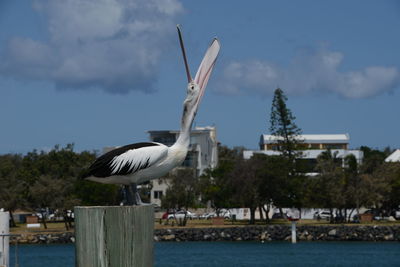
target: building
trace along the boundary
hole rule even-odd
[[[197,177],[198,176],[202,175],[207,168],[216,168],[218,161],[218,145],[216,137],[216,127],[206,126],[208,127],[196,127],[191,131],[189,151],[181,167],[186,167],[195,168]],[[150,141],[162,143],[169,146],[175,143],[179,135],[179,130],[157,130],[155,131],[148,131]],[[163,179],[157,179],[152,181],[151,200],[150,202],[154,204],[161,205],[161,198],[166,192],[169,183]]]
[[[307,150],[308,149],[312,150],[317,149],[321,150],[334,149],[338,149],[347,150],[350,138],[348,134],[308,134],[304,135],[301,135],[297,137],[301,142],[298,148]],[[278,151],[278,140],[282,140],[284,139],[271,135],[266,135],[261,135],[259,144],[260,146],[260,150],[266,151],[271,150]]]
[[[385,162],[400,162],[400,149],[395,150],[391,155],[389,155],[385,160]]]
[[[301,159],[307,161],[308,175],[314,175],[316,174],[314,169],[317,162],[316,160],[319,155],[326,150],[330,149],[333,154],[344,163],[343,159],[349,155],[354,155],[359,165],[362,161],[363,157],[363,152],[360,150],[355,150],[349,149],[349,144],[350,138],[348,134],[307,134],[303,135],[299,135],[297,138],[301,141],[298,147],[301,152]],[[280,138],[272,135],[261,134],[259,145],[260,150],[254,151],[245,150],[243,155],[245,159],[249,159],[256,153],[262,153],[268,155],[279,155],[279,142]]]

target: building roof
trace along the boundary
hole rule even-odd
[[[193,127],[195,128],[191,130],[192,135],[194,133],[200,133],[214,131],[216,130],[216,127],[212,126],[206,126],[204,127]],[[176,134],[180,133],[180,130],[148,130],[150,131],[146,131],[150,134]]]
[[[400,162],[400,149],[398,149],[395,151],[385,159],[385,162]]]
[[[350,139],[349,134],[305,134],[303,135],[299,135],[297,139],[305,141],[303,142],[305,143],[344,143],[348,144]],[[276,143],[276,141],[284,138],[273,136],[275,135],[270,135],[263,134],[261,137],[260,142],[263,144],[267,144]]]
[[[334,149],[330,152],[335,153],[337,158],[344,158],[349,155],[353,155],[355,156],[357,160],[361,161],[363,158],[363,152],[360,150],[335,149]],[[270,150],[255,150],[257,151],[249,150],[245,150],[244,152],[243,150],[243,155],[244,159],[248,159],[250,158],[256,153],[264,154],[270,156],[275,156],[280,155],[283,153],[282,152]],[[302,154],[301,152],[300,158],[307,159],[315,159],[322,153],[327,151],[328,150],[318,149],[314,149],[312,150],[301,150]]]

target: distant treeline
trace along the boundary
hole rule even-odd
[[[163,205],[167,208],[188,208],[194,206],[203,206],[209,203],[215,208],[245,207],[250,208],[251,219],[249,223],[254,223],[256,207],[265,211],[263,219],[268,222],[268,208],[274,206],[280,208],[328,208],[332,214],[334,210],[338,213],[335,217],[338,223],[350,220],[360,207],[374,208],[384,216],[389,216],[400,208],[400,163],[388,163],[384,161],[390,152],[390,148],[382,151],[364,147],[359,148],[364,152],[364,159],[362,164],[358,164],[356,158],[352,155],[347,156],[344,160],[338,160],[335,154],[328,150],[320,155],[317,159],[315,170],[318,174],[314,176],[307,176],[303,170],[303,161],[283,155],[279,156],[268,156],[261,154],[255,154],[250,160],[244,160],[242,156],[243,149],[236,148],[232,149],[223,146],[219,148],[219,166],[198,179],[192,179],[193,172],[183,172],[179,175],[170,175],[170,185],[167,193],[163,200]],[[348,214],[349,209],[354,212]]]
[[[318,157],[316,166],[317,176],[306,176],[301,170],[303,163],[284,156],[269,156],[257,154],[248,160],[244,160],[242,154],[243,149],[219,146],[219,163],[217,168],[208,171],[202,177],[195,177],[196,172],[191,169],[180,169],[171,173],[165,181],[169,185],[167,193],[162,200],[164,208],[179,208],[204,207],[211,204],[213,208],[248,207],[251,211],[251,223],[253,223],[255,209],[259,208],[265,211],[264,218],[268,222],[267,210],[272,204],[277,207],[318,208],[338,209],[347,220],[350,214],[345,214],[346,210],[362,207],[375,207],[389,214],[400,206],[400,163],[385,163],[384,161],[390,150],[379,151],[366,147],[360,147],[364,154],[364,161],[360,166],[353,156],[346,157],[344,166],[329,150]],[[34,210],[48,208],[62,212],[71,209],[77,205],[118,205],[122,200],[120,187],[115,185],[104,185],[79,179],[96,157],[95,152],[73,152],[73,145],[69,144],[65,147],[56,146],[49,152],[32,151],[25,155],[17,154],[0,155],[0,207],[12,212],[18,209]],[[142,193],[143,200],[148,198],[151,186],[143,186]]]
[[[55,146],[50,152],[39,152],[35,150],[24,155],[18,154],[8,154],[0,156],[0,207],[12,212],[18,209],[22,209],[35,211],[39,209],[49,208],[61,212],[72,209],[77,205],[114,205],[119,203],[120,195],[118,186],[106,185],[80,180],[79,178],[85,171],[88,166],[95,160],[96,156],[94,152],[84,152],[78,153],[73,151],[73,145],[69,144],[65,147]]]

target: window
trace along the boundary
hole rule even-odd
[[[153,194],[154,199],[161,199],[163,194],[163,191],[154,191]]]
[[[189,151],[183,163],[182,162],[182,166],[187,167],[197,167],[197,161],[198,153],[197,153],[193,151]]]
[[[154,142],[158,142],[166,145],[169,146],[174,144],[176,140],[175,135],[171,134],[167,134],[169,135],[157,136],[153,137],[152,140]]]

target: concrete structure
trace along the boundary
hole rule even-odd
[[[385,160],[385,162],[400,162],[400,149],[395,150],[391,155],[389,155]]]
[[[196,169],[196,175],[199,176],[203,174],[206,169],[216,167],[218,162],[218,144],[216,136],[216,127],[206,126],[208,127],[195,127],[191,132],[189,151],[186,158],[181,167],[188,167]],[[179,130],[158,130],[156,131],[148,131],[150,141],[162,143],[169,146],[173,144],[177,139],[179,134]],[[168,185],[168,181],[161,178],[152,181],[151,199],[151,203],[161,206],[161,198],[166,192]]]
[[[316,173],[312,170],[315,166],[317,157],[323,152],[330,148],[332,153],[336,155],[336,158],[343,160],[347,155],[354,155],[358,163],[361,163],[363,159],[363,152],[360,150],[348,150],[350,138],[348,134],[307,134],[305,135],[300,135],[297,137],[301,142],[298,147],[301,152],[301,158],[307,161],[309,175],[315,175]],[[278,151],[279,145],[279,141],[281,138],[271,135],[261,135],[259,145],[261,150],[255,151],[251,151],[247,150],[243,152],[244,159],[249,159],[256,153],[260,153],[272,156],[282,154]]]

